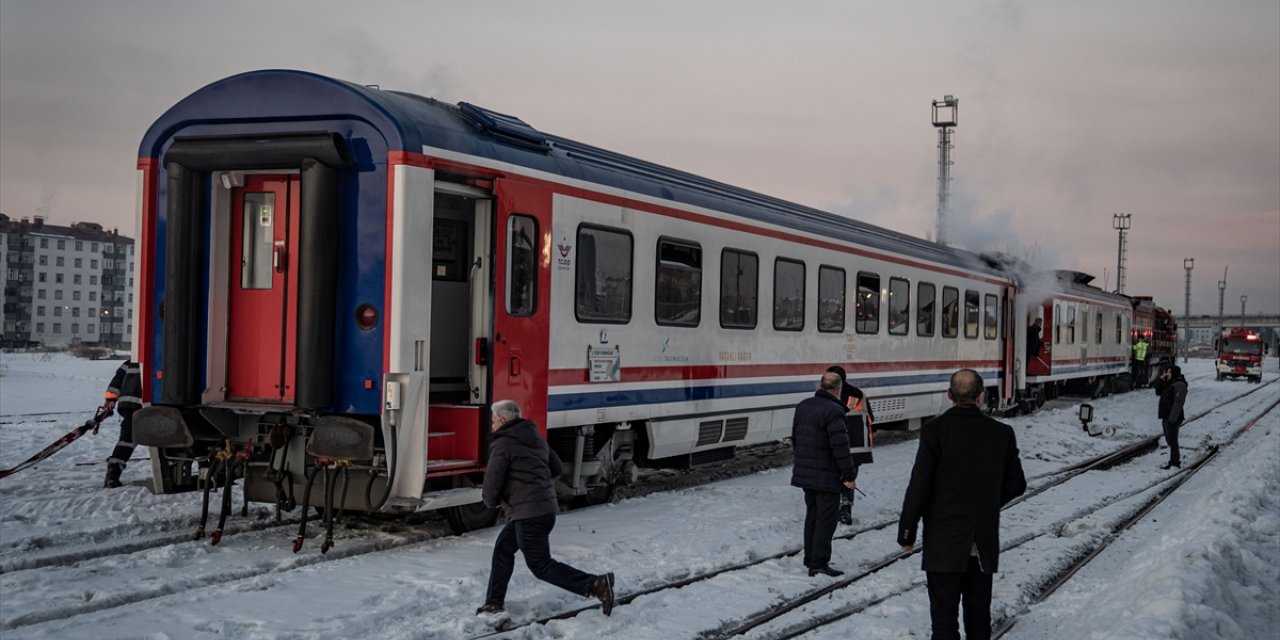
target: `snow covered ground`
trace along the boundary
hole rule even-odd
[[[103,462],[115,441],[118,422],[113,417],[99,435],[87,435],[42,464],[0,481],[0,636],[7,638],[469,638],[493,631],[472,613],[482,601],[495,529],[445,537],[437,521],[377,524],[357,521],[337,528],[335,549],[321,556],[317,526],[299,554],[290,551],[297,524],[276,526],[267,507],[254,504],[247,520],[236,513],[221,544],[189,540],[201,510],[196,495],[154,496],[145,487],[147,461],[130,464],[121,489],[102,490]],[[1002,572],[996,576],[994,616],[1019,616],[1008,638],[1272,638],[1280,627],[1280,412],[1277,407],[1043,603],[1028,607],[1029,600],[1065,566],[1095,545],[1174,475],[1157,467],[1168,455],[1163,449],[1107,471],[1089,472],[1004,512]],[[590,572],[614,571],[620,596],[682,577],[798,548],[803,514],[800,491],[789,486],[789,469],[783,468],[687,489],[653,494],[562,515],[550,539],[555,556]],[[831,583],[831,577],[809,578],[794,555],[637,599],[606,618],[597,610],[508,634],[517,638],[691,638],[758,613],[783,599]],[[0,356],[0,468],[9,468],[90,417],[117,362],[5,353]],[[805,637],[928,638],[928,604],[918,559],[913,556],[749,634],[769,638],[809,615],[852,609],[860,611]],[[1114,438],[1084,435],[1072,404],[1009,420],[1016,428],[1026,475],[1035,478],[1158,432],[1154,393],[1146,390],[1092,401],[1098,425],[1116,427]],[[1249,390],[1258,391],[1183,426],[1183,461],[1193,460],[1280,400],[1276,359],[1267,362],[1266,386],[1214,381],[1209,360],[1188,363],[1190,417]],[[858,528],[895,520],[915,452],[914,440],[881,447],[859,478]],[[540,582],[519,565],[506,604],[515,624],[592,603]],[[833,566],[855,571],[895,554],[892,526],[835,542]]]

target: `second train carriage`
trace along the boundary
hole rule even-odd
[[[879,421],[916,421],[943,411],[948,374],[960,367],[976,368],[987,379],[992,408],[1013,408],[1024,388],[1025,306],[1006,270],[977,256],[542,133],[515,118],[463,103],[455,105],[296,71],[249,72],[205,86],[170,109],[147,132],[140,149],[140,255],[136,355],[143,367],[145,408],[135,416],[135,439],[155,448],[156,487],[175,491],[188,482],[182,461],[238,458],[248,499],[292,505],[319,466],[353,463],[347,509],[446,509],[459,529],[484,524],[493,516],[477,506],[491,402],[513,398],[543,429],[568,466],[564,484],[586,499],[599,499],[643,464],[696,464],[730,457],[735,446],[788,437],[792,409],[830,364],[841,364],[869,395]],[[1082,343],[1077,348],[1053,346],[1072,366],[1109,356]],[[1110,311],[1113,303],[1068,290],[1061,299]]]

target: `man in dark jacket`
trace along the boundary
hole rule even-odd
[[[899,522],[898,541],[904,553],[910,553],[915,545],[918,521],[924,520],[925,532],[922,568],[926,571],[933,636],[935,640],[959,638],[958,611],[963,595],[965,637],[969,640],[990,639],[990,606],[993,575],[998,569],[1000,507],[1024,492],[1027,484],[1019,461],[1015,435],[1011,427],[984,415],[980,408],[983,396],[983,380],[977,372],[965,368],[952,375],[948,395],[954,406],[922,427],[916,459]]]
[[[485,505],[494,508],[501,506],[507,523],[496,539],[492,557],[491,572],[485,603],[477,610],[477,614],[503,612],[508,583],[513,571],[515,551],[521,551],[530,570],[537,578],[572,592],[601,600],[603,614],[610,615],[614,600],[614,574],[591,575],[551,558],[548,536],[555,524],[558,507],[554,482],[563,470],[562,462],[549,446],[533,422],[520,417],[519,406],[511,399],[493,403],[491,416],[493,435],[481,496]]]
[[[1158,406],[1158,417],[1161,421],[1164,435],[1170,450],[1170,460],[1160,468],[1180,467],[1180,452],[1178,442],[1178,431],[1185,418],[1183,409],[1188,388],[1188,384],[1178,365],[1172,365],[1164,371],[1155,383],[1154,389],[1160,398]]]
[[[136,446],[132,438],[132,416],[142,405],[140,371],[139,364],[127,359],[117,369],[104,394],[104,408],[109,412],[114,410],[121,415],[121,425],[119,438],[107,463],[107,468],[104,484],[105,488],[117,488],[122,486],[121,475]]]
[[[791,484],[804,490],[806,513],[804,528],[804,564],[812,577],[821,574],[838,577],[844,573],[830,567],[832,537],[836,527],[840,488],[854,489],[856,471],[849,450],[849,442],[844,417],[845,411],[839,400],[842,382],[839,375],[829,372],[823,375],[814,396],[803,400],[795,409],[792,434],[794,453],[794,464]]]
[[[871,435],[874,417],[869,400],[862,390],[848,382],[846,370],[838,365],[833,365],[826,370],[841,376],[842,384],[839,401],[846,411],[845,421],[854,465],[854,481],[856,481],[861,465],[873,463]],[[837,520],[844,525],[853,525],[852,510],[856,490],[842,487],[840,493],[840,501]]]

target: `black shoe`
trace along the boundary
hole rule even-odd
[[[839,508],[838,517],[839,524],[848,525],[853,525],[853,519],[851,513],[852,504],[841,504]]]
[[[820,567],[814,567],[809,569],[808,574],[811,578],[820,574],[835,577],[844,575],[844,572],[825,565]]]
[[[614,583],[614,573],[605,573],[607,574],[598,575],[593,582],[590,595],[600,600],[603,614],[607,616],[611,614],[615,599],[613,587]]]
[[[104,483],[104,488],[118,488],[122,486],[120,479],[122,473],[125,465],[117,462],[109,462]]]
[[[503,613],[505,607],[501,604],[490,602],[486,602],[476,610],[476,615]]]
[[[1170,461],[1160,466],[1160,470],[1166,470],[1172,468],[1180,468],[1180,462]]]

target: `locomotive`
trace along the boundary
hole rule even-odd
[[[1141,330],[1132,300],[1091,287],[1086,277],[1066,272],[1035,278],[1007,262],[898,233],[542,132],[514,116],[286,69],[242,73],[204,87],[170,108],[150,127],[140,144],[136,356],[142,367],[145,407],[134,416],[134,439],[153,448],[154,488],[166,492],[240,478],[248,501],[352,510],[442,510],[458,531],[484,526],[494,517],[479,501],[492,402],[514,399],[567,463],[561,489],[583,502],[600,502],[646,466],[693,466],[731,459],[737,447],[789,438],[792,409],[829,365],[840,364],[869,395],[878,422],[914,426],[945,409],[948,376],[958,368],[974,368],[987,380],[989,411],[1028,409],[1073,383],[1104,391],[1126,377],[1130,338]],[[1051,330],[1035,363],[1026,361],[1026,325],[1036,316]]]

